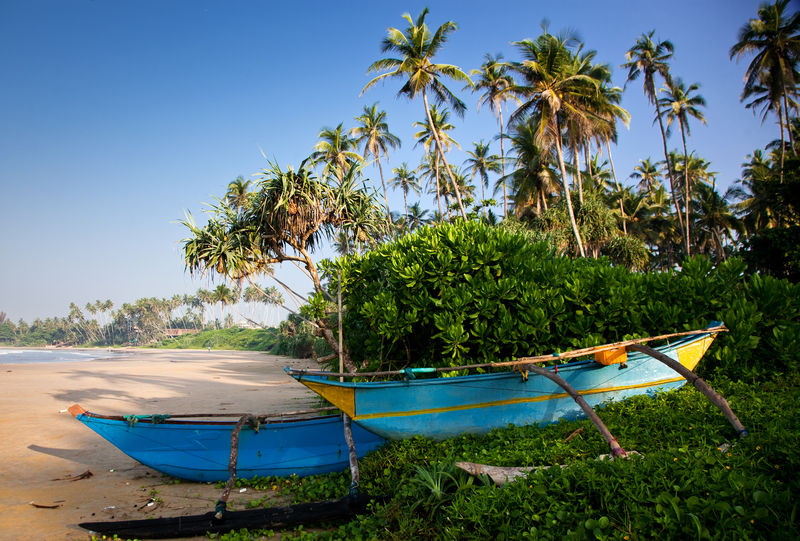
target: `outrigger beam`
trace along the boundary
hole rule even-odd
[[[579,393],[563,378],[552,371],[537,365],[533,364],[531,365],[526,365],[525,369],[545,377],[549,379],[564,389],[575,401],[595,426],[611,449],[611,456],[615,457],[619,456],[626,457],[628,456],[626,452],[619,444],[593,409]]]
[[[641,344],[632,344],[627,346],[627,349],[640,352],[650,356],[662,362],[677,372],[695,387],[699,391],[709,399],[709,401],[719,408],[727,419],[737,432],[740,438],[744,437],[748,434],[747,430],[737,417],[733,412],[725,398],[715,391],[702,379],[679,362],[664,354],[648,346]]]

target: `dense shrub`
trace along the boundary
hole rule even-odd
[[[363,255],[354,255],[323,265],[335,282],[335,266],[340,265],[347,311],[344,317],[345,333],[352,356],[367,369],[389,369],[401,366],[456,366],[464,364],[510,360],[514,357],[595,345],[629,338],[702,328],[713,320],[723,321],[731,331],[720,336],[700,367],[704,371],[720,368],[732,377],[752,376],[760,372],[795,370],[799,362],[795,354],[800,346],[800,286],[770,277],[746,276],[744,263],[735,257],[714,268],[706,257],[689,258],[678,272],[638,273],[613,265],[606,259],[570,259],[556,256],[546,244],[528,242],[524,236],[476,222],[461,222],[425,228]]]

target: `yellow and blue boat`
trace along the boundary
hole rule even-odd
[[[286,368],[287,373],[347,414],[360,426],[387,439],[402,439],[419,435],[439,440],[467,433],[478,434],[509,425],[545,424],[582,417],[583,412],[574,399],[553,381],[541,375],[526,373],[523,364],[563,358],[575,358],[589,351],[595,354],[595,359],[573,361],[545,367],[561,376],[593,407],[635,395],[648,394],[679,388],[687,381],[660,361],[643,353],[627,352],[624,346],[660,338],[634,340],[557,355],[523,359],[493,366],[513,365],[515,370],[462,376],[421,379],[414,376],[435,369],[406,369],[407,379],[399,381],[339,381],[340,374]],[[718,332],[725,329],[719,322],[712,322],[708,329],[687,333],[680,339],[654,349],[677,361],[689,370],[694,370]],[[370,376],[356,373],[348,376]]]

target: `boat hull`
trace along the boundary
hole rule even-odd
[[[510,425],[544,424],[584,417],[581,408],[564,390],[546,377],[531,373],[525,377],[519,372],[510,372],[384,382],[342,382],[329,380],[323,376],[292,375],[298,380],[328,400],[350,416],[359,425],[388,439],[402,439],[419,435],[439,440],[467,433],[479,434]],[[683,385],[686,380],[657,360],[640,353],[630,353],[625,364],[602,365],[593,361],[571,362],[557,367],[557,373],[582,395],[591,407],[631,396],[675,389]],[[693,370],[713,340],[715,334],[703,333],[657,349]],[[554,372],[555,366],[545,367]]]
[[[155,424],[149,421],[139,421],[132,425],[124,420],[108,418],[87,412],[78,406],[71,409],[79,420],[133,459],[162,473],[187,480],[206,482],[227,480],[231,446],[231,435],[236,422],[207,422],[169,421]],[[258,476],[305,476],[345,470],[349,464],[348,450],[343,434],[343,423],[340,415],[298,420],[289,420],[261,425],[257,432],[247,425],[242,427],[239,437],[237,468],[237,478],[250,478]],[[360,457],[384,443],[384,439],[353,424],[352,431],[357,453]]]

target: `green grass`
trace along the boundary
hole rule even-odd
[[[480,436],[468,435],[440,442],[417,438],[392,443],[361,460],[361,490],[371,494],[389,494],[391,498],[385,505],[376,505],[372,514],[320,531],[295,530],[283,533],[287,538],[360,539],[652,539],[800,539],[800,475],[800,450],[797,446],[800,420],[800,378],[794,376],[755,385],[721,379],[713,382],[751,433],[725,453],[717,447],[737,437],[721,413],[693,388],[662,394],[654,398],[638,397],[604,407],[598,413],[625,449],[639,451],[645,457],[611,462],[594,460],[609,449],[588,421],[564,422],[544,427],[511,427]],[[308,478],[264,479],[241,483],[271,488],[297,502],[342,497],[349,487],[349,472]],[[500,487],[472,478],[452,466],[454,461],[468,461],[501,466],[531,466],[567,464],[566,468],[552,468]],[[565,438],[580,426],[585,432],[566,443]],[[226,539],[251,539],[252,533],[228,535]],[[270,505],[267,500],[252,505]]]
[[[163,349],[204,349],[231,350],[268,351],[275,345],[278,333],[277,329],[253,329],[230,328],[215,330],[207,330],[194,334],[186,334],[178,337],[166,339],[157,344],[148,347]]]

